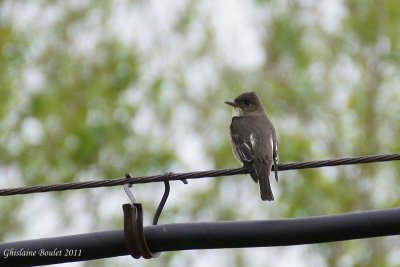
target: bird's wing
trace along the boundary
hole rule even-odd
[[[272,134],[273,140],[272,138],[273,144],[273,154],[274,172],[276,181],[278,181],[278,166],[279,158],[278,147],[278,143],[275,130],[273,125],[270,123],[272,130],[273,136]]]
[[[278,143],[276,142],[274,146],[273,156],[274,166],[274,173],[276,181],[278,182],[278,163],[279,159],[278,148]]]
[[[253,161],[254,157],[254,153],[252,145],[250,141],[251,140],[246,140],[242,138],[239,134],[233,133],[232,136],[234,148],[236,152],[240,159],[243,163],[248,162],[248,163]]]
[[[232,121],[231,128],[231,135],[233,147],[236,153],[235,153],[243,163],[249,163],[253,161],[254,157],[254,148],[250,138],[250,133],[247,128],[243,127],[242,122],[240,119],[235,117]]]
[[[274,127],[270,121],[269,126],[270,127],[271,127],[272,132],[272,136],[273,152],[273,156],[274,162],[278,162],[279,160],[278,147],[278,143],[276,135],[276,131],[275,131]]]

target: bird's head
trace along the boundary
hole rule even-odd
[[[225,101],[225,103],[233,107],[233,116],[238,116],[255,115],[260,113],[264,113],[264,109],[259,98],[255,92],[246,92],[238,96],[232,101]]]

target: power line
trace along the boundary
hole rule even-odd
[[[131,184],[135,184],[155,182],[164,182],[166,177],[165,173],[160,175],[146,176],[142,176],[127,178],[100,180],[81,182],[34,186],[14,188],[0,189],[0,196],[14,195],[36,193],[43,192],[60,191],[82,189],[89,188],[106,187],[122,185],[127,183]],[[400,156],[399,152],[394,154],[377,155],[358,157],[352,157],[314,161],[290,163],[278,165],[278,170],[281,171],[301,169],[334,166],[358,164],[389,161],[400,160]],[[233,169],[226,169],[203,171],[183,173],[168,173],[168,180],[179,180],[207,178],[243,174],[249,173],[245,168],[235,168]],[[274,169],[272,166],[272,172]]]
[[[241,221],[185,223],[166,224],[144,227],[144,237],[151,251],[155,252],[206,249],[256,247],[287,246],[291,245],[310,244],[394,235],[400,235],[400,208],[377,210],[311,217],[273,220]],[[128,255],[129,253],[125,243],[124,230],[107,231],[74,235],[4,243],[0,244],[0,255],[2,255],[2,264],[9,266],[34,266],[68,262],[89,260]],[[26,253],[17,257],[15,253]],[[44,252],[50,255],[44,256]]]

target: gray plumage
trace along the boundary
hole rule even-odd
[[[230,131],[232,147],[233,152],[236,158],[243,163],[244,167],[247,168],[252,178],[256,183],[258,182],[260,187],[261,199],[272,201],[274,197],[270,186],[269,177],[272,165],[274,162],[275,177],[278,182],[277,164],[278,160],[278,147],[275,129],[266,114],[259,98],[254,92],[248,92],[240,95],[233,101],[226,101],[225,103],[233,106],[233,115],[230,127]]]

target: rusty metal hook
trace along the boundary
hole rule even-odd
[[[157,209],[153,219],[153,225],[157,225],[159,218],[167,200],[170,192],[169,176],[170,177],[172,173],[171,172],[167,172],[164,176],[164,193],[162,198]]]

